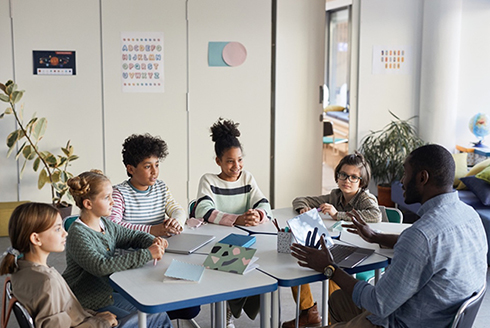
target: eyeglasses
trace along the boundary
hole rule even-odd
[[[344,172],[340,172],[337,174],[337,178],[341,180],[345,180],[347,179],[352,183],[356,183],[363,179],[361,177],[354,175],[349,175]]]

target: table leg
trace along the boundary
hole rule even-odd
[[[296,313],[295,328],[299,328],[299,324],[300,308],[300,303],[301,285],[299,285],[297,290],[296,305]]]
[[[263,328],[271,328],[271,310],[272,306],[271,302],[272,296],[271,298],[271,293],[260,294],[261,313],[260,311],[260,327]]]
[[[138,312],[138,327],[141,328],[147,328],[147,314],[145,312],[139,311]]]
[[[375,272],[375,282],[373,283],[377,284],[380,278],[381,274],[381,269],[376,269]]]
[[[226,301],[223,301],[215,303],[215,311],[216,317],[215,321],[216,325],[215,327],[218,328],[222,328],[226,327]]]
[[[274,328],[279,328],[280,320],[280,306],[279,301],[280,303],[279,287],[278,289],[272,292],[272,296],[271,305],[272,310],[271,327]]]
[[[322,326],[327,326],[328,324],[328,304],[329,284],[329,280],[323,280],[322,283]]]

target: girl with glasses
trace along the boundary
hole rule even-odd
[[[355,152],[354,154],[350,154],[343,157],[335,169],[335,180],[339,187],[332,190],[329,194],[318,196],[299,197],[293,200],[293,209],[300,213],[303,213],[315,207],[324,214],[329,214],[333,219],[338,220],[351,221],[346,212],[356,209],[361,215],[366,222],[380,222],[382,217],[376,197],[367,190],[370,180],[370,169],[369,165],[361,153]],[[300,308],[301,312],[299,322],[299,327],[312,326],[319,326],[321,323],[321,318],[319,314],[308,284],[301,286],[300,301]],[[295,319],[283,323],[282,328],[288,328],[295,327]],[[292,287],[294,298],[297,294],[297,287]]]

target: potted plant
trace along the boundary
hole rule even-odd
[[[401,179],[404,172],[403,163],[407,156],[415,149],[424,144],[424,141],[418,136],[416,128],[409,121],[417,116],[412,117],[407,120],[402,120],[390,111],[389,112],[396,119],[391,122],[382,129],[377,131],[372,131],[361,140],[360,152],[363,154],[370,165],[373,180],[378,184],[378,202],[382,205],[391,207],[395,205],[391,200],[391,185],[393,182]]]
[[[15,160],[20,160],[22,156],[24,161],[20,173],[21,179],[28,161],[33,161],[33,169],[36,173],[40,169],[38,180],[38,188],[41,189],[48,183],[51,188],[51,196],[53,205],[59,209],[63,216],[71,214],[71,205],[62,199],[66,195],[70,203],[74,201],[68,192],[67,180],[74,175],[67,170],[72,161],[76,160],[78,156],[74,154],[73,146],[68,141],[65,147],[61,147],[62,155],[55,155],[48,151],[41,151],[38,144],[44,135],[47,127],[47,122],[46,118],[39,118],[34,115],[26,125],[23,120],[23,107],[16,109],[16,105],[22,97],[25,91],[17,89],[17,85],[10,80],[5,84],[0,83],[0,88],[3,92],[0,96],[0,101],[7,102],[10,106],[0,115],[0,119],[7,115],[13,114],[18,128],[7,136],[7,144],[8,150],[7,157],[9,157],[18,144]]]

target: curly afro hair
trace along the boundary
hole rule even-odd
[[[242,148],[241,144],[238,139],[240,135],[240,131],[238,129],[239,123],[235,123],[231,120],[225,120],[220,117],[216,123],[214,123],[210,129],[212,134],[211,135],[212,139],[215,143],[215,152],[217,157],[221,158],[225,152],[229,149],[234,147],[238,148]]]
[[[147,133],[143,135],[136,135],[134,134],[125,139],[122,150],[123,162],[125,166],[130,165],[137,167],[139,163],[148,158],[154,156],[161,160],[165,158],[168,154],[168,148],[166,142],[159,137],[158,136],[154,137]],[[128,176],[131,177],[131,175],[127,172]]]

